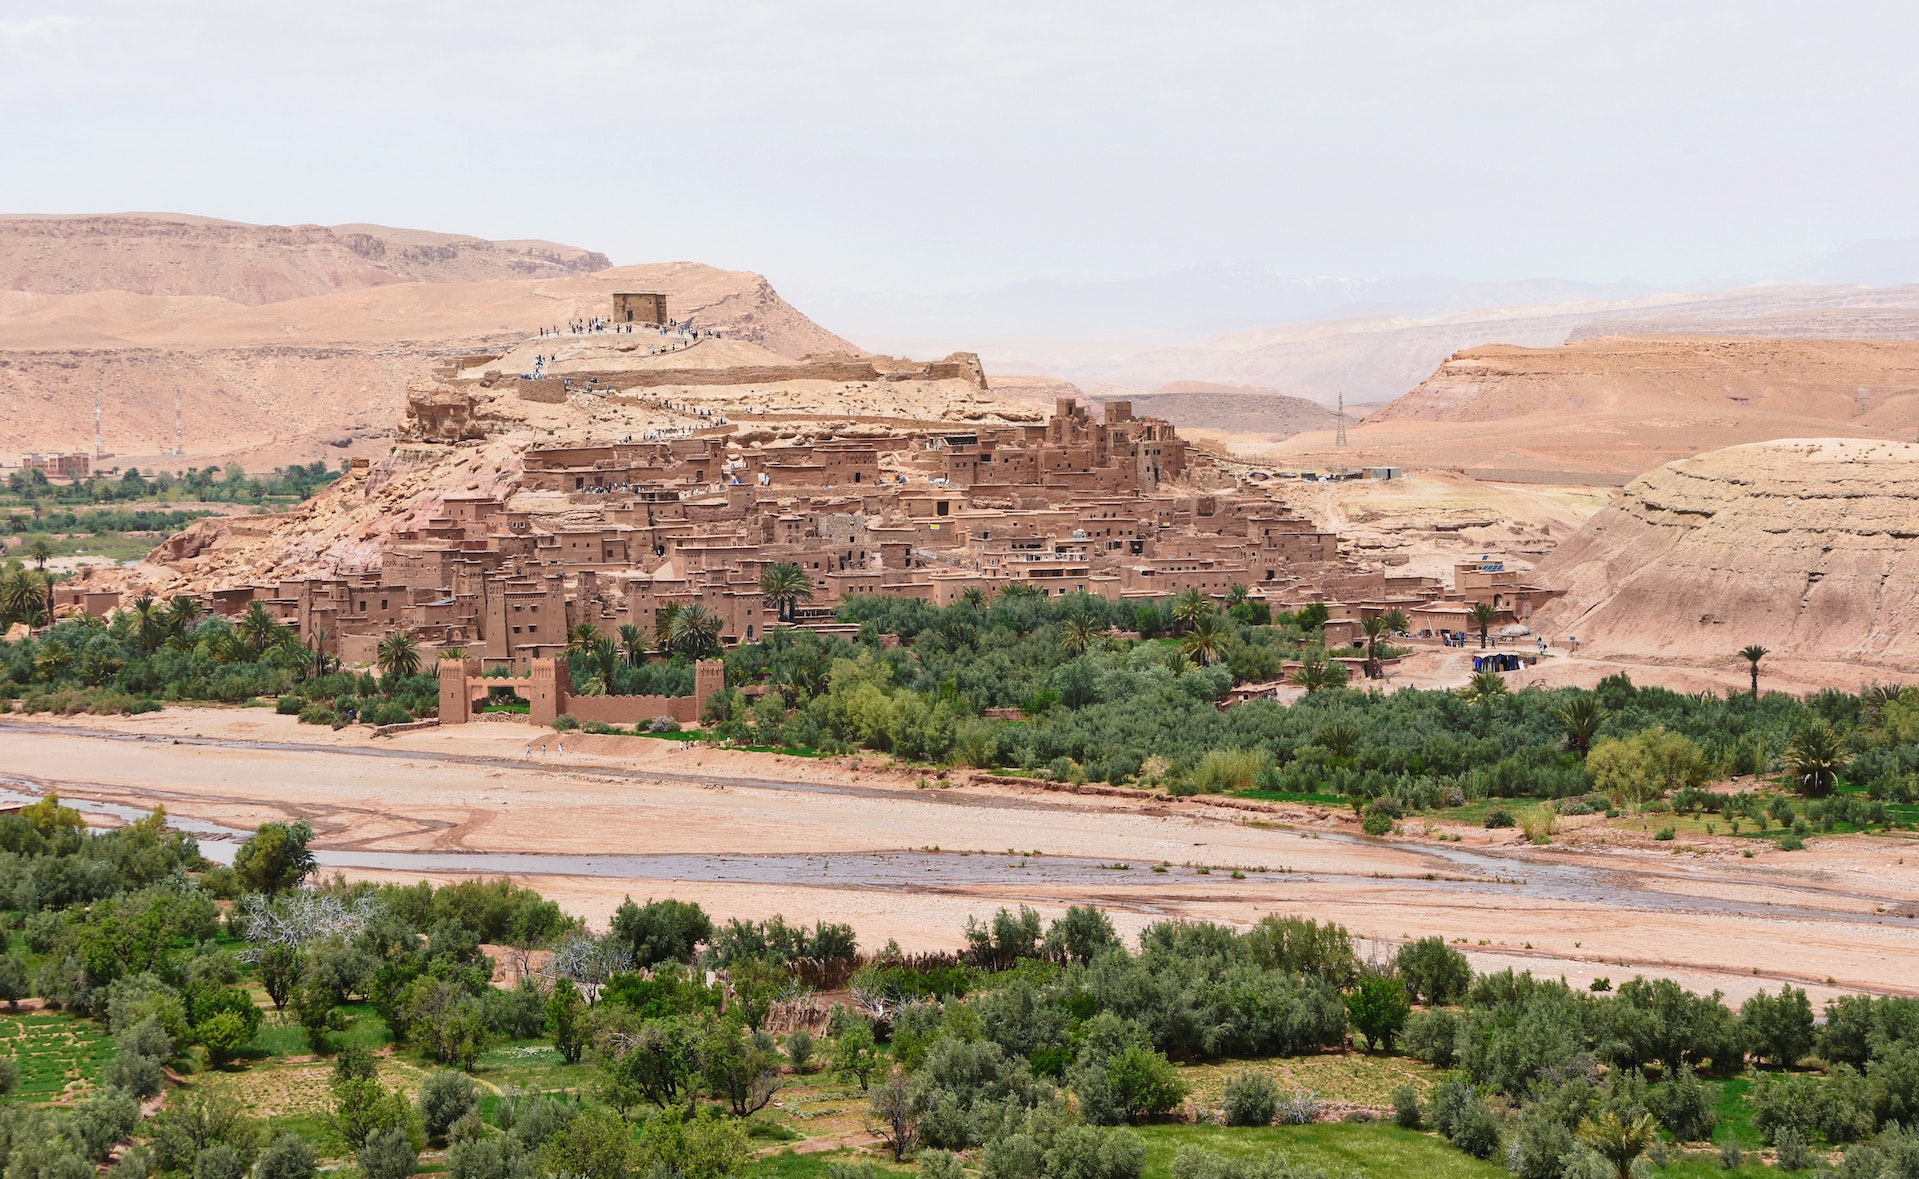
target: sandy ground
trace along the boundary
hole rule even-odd
[[[1689,694],[1705,692],[1720,694],[1750,690],[1750,665],[1735,656],[1716,666],[1656,663],[1589,657],[1549,643],[1546,654],[1538,663],[1503,675],[1511,689],[1575,687],[1592,688],[1607,676],[1624,673],[1639,687],[1658,687]],[[1831,688],[1854,692],[1888,678],[1886,671],[1841,661],[1786,660],[1769,657],[1762,663],[1761,691],[1803,695]],[[1387,668],[1385,688],[1461,688],[1471,682],[1472,656],[1481,652],[1474,639],[1467,648],[1447,648],[1414,640],[1412,654]],[[1531,637],[1521,637],[1488,649],[1530,655],[1535,651]]]
[[[1587,824],[1554,848],[1522,848],[1510,831],[1456,830],[1462,841],[1356,838],[1348,812],[1095,796],[950,779],[947,788],[852,759],[819,761],[679,747],[676,742],[574,735],[561,759],[550,731],[546,758],[524,757],[531,728],[494,722],[371,740],[363,730],[319,731],[258,709],[177,709],[135,718],[0,721],[0,787],[110,804],[164,805],[174,817],[245,829],[271,818],[307,818],[318,848],[350,877],[451,879],[471,871],[513,875],[601,925],[623,896],[693,898],[720,915],[852,922],[867,946],[893,938],[909,949],[958,945],[967,917],[1026,902],[1051,915],[1076,902],[1107,907],[1125,933],[1168,915],[1246,923],[1272,912],[1331,918],[1382,944],[1436,932],[1459,941],[1480,969],[1517,965],[1579,982],[1653,972],[1739,997],[1786,980],[1818,993],[1850,988],[1919,993],[1919,842],[1894,836],[1812,840],[1809,852],[1740,855],[1753,844],[1724,838],[1639,846]]]

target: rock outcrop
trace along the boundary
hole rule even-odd
[[[1764,645],[1778,658],[1853,662],[1902,671],[1919,671],[1919,444],[1827,438],[1792,439],[1737,446],[1665,465],[1635,480],[1537,568],[1536,577],[1567,592],[1536,616],[1535,626],[1561,639],[1576,634],[1583,652],[1659,661],[1730,659],[1746,644]]]
[[[210,296],[250,305],[406,282],[460,283],[513,278],[549,278],[600,271],[612,266],[605,254],[543,241],[494,242],[475,237],[375,226],[264,226],[171,214],[122,214],[90,216],[0,216],[0,289],[62,295],[114,290],[162,296]]]
[[[1735,445],[1772,439],[1835,436],[1911,438],[1919,424],[1919,341],[1615,336],[1544,348],[1493,345],[1457,352],[1410,392],[1370,414],[1350,431],[1351,453],[1334,451],[1328,431],[1302,436],[1290,450],[1306,461],[1458,468],[1488,478],[1530,477],[1531,481],[1620,483],[1672,460]]]
[[[501,354],[527,340],[548,356],[569,336],[540,336],[573,320],[611,314],[613,291],[663,291],[669,315],[785,358],[860,351],[789,306],[762,276],[686,262],[607,268],[603,256],[549,243],[503,243],[373,227],[273,229],[162,218],[135,235],[129,218],[0,218],[0,288],[0,343],[0,454],[92,449],[95,396],[100,398],[105,446],[122,464],[171,466],[176,398],[185,418],[185,460],[195,466],[239,460],[248,469],[383,453],[404,410],[407,386],[429,367],[477,353]]]

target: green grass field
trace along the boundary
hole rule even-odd
[[[57,1013],[26,1013],[17,1015],[0,1014],[0,1055],[13,1059],[20,1070],[20,1083],[16,1093],[19,1100],[45,1102],[86,1092],[95,1086],[102,1067],[113,1054],[112,1043],[96,1023]]]
[[[1192,1145],[1240,1158],[1277,1150],[1292,1166],[1318,1170],[1335,1179],[1498,1179],[1505,1167],[1473,1158],[1432,1134],[1405,1130],[1386,1120],[1256,1128],[1228,1128],[1211,1124],[1161,1123],[1135,1128],[1146,1150],[1145,1179],[1167,1179],[1179,1148]],[[314,1142],[325,1159],[345,1159],[347,1150],[330,1121],[332,1060],[312,1058],[301,1030],[282,1017],[272,1016],[241,1059],[222,1069],[203,1068],[190,1079],[197,1090],[230,1094],[271,1134],[291,1130]],[[760,1179],[828,1179],[831,1163],[873,1164],[878,1177],[915,1175],[917,1166],[891,1167],[872,1149],[859,1145],[867,1098],[854,1087],[820,1072],[789,1079],[778,1100],[751,1121],[755,1146],[765,1152],[750,1174]],[[1213,1107],[1227,1076],[1249,1067],[1270,1071],[1283,1090],[1308,1089],[1325,1100],[1379,1108],[1402,1083],[1426,1089],[1445,1075],[1405,1057],[1328,1053],[1290,1058],[1180,1066],[1200,1111]],[[29,1102],[65,1101],[92,1089],[113,1048],[96,1022],[64,1013],[0,1014],[0,1051],[21,1067],[19,1099]],[[568,1066],[549,1043],[529,1040],[498,1044],[480,1057],[476,1073],[484,1116],[494,1117],[503,1094],[512,1092],[591,1093],[595,1073],[589,1065]],[[1762,1164],[1755,1153],[1764,1145],[1751,1123],[1749,1078],[1713,1081],[1721,1120],[1716,1141],[1731,1141],[1747,1152],[1747,1163],[1729,1172],[1721,1167],[1716,1145],[1668,1143],[1668,1163],[1653,1169],[1657,1179],[1778,1179],[1779,1172]],[[413,1095],[436,1066],[408,1047],[380,1058],[380,1080]],[[353,1005],[351,1026],[334,1040],[385,1048],[392,1041],[383,1022],[366,1005]],[[427,1172],[438,1168],[437,1156],[422,1161]]]
[[[1325,1123],[1297,1127],[1235,1128],[1181,1124],[1143,1126],[1137,1130],[1147,1148],[1147,1179],[1164,1179],[1171,1174],[1172,1159],[1182,1146],[1193,1145],[1232,1157],[1246,1157],[1278,1150],[1292,1165],[1318,1169],[1333,1177],[1356,1173],[1368,1176],[1396,1175],[1414,1179],[1493,1179],[1509,1175],[1504,1167],[1476,1159],[1456,1149],[1434,1135],[1406,1130],[1387,1122]]]

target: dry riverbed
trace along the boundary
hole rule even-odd
[[[867,946],[896,938],[907,949],[957,946],[967,917],[1025,903],[1051,915],[1076,902],[1105,906],[1125,933],[1166,916],[1248,923],[1275,911],[1338,921],[1381,946],[1435,932],[1459,943],[1482,971],[1509,965],[1585,982],[1660,973],[1737,998],[1788,980],[1819,995],[1846,988],[1919,994],[1919,840],[1901,837],[1812,838],[1807,852],[1777,852],[1751,840],[1701,838],[1675,844],[1626,839],[1588,823],[1551,848],[1524,848],[1511,832],[1442,827],[1459,842],[1420,836],[1361,839],[1345,810],[1067,793],[952,776],[944,782],[854,759],[814,760],[680,746],[674,741],[572,735],[561,757],[556,735],[515,724],[480,724],[374,739],[358,728],[332,733],[260,709],[172,708],[137,718],[0,719],[0,789],[83,801],[101,822],[161,803],[219,859],[231,856],[229,833],[272,819],[306,818],[326,868],[354,878],[453,879],[463,874],[512,875],[601,925],[622,897],[681,896],[723,915],[851,922]]]

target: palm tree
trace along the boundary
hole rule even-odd
[[[1657,1125],[1651,1113],[1642,1113],[1631,1122],[1624,1122],[1616,1112],[1608,1111],[1596,1118],[1588,1118],[1578,1127],[1577,1137],[1613,1166],[1617,1179],[1632,1179],[1632,1165],[1656,1137]]]
[[[51,681],[59,679],[72,669],[75,663],[75,658],[71,650],[63,643],[57,640],[50,640],[42,646],[34,661],[35,671],[42,679]]]
[[[272,645],[276,637],[275,630],[281,625],[269,615],[261,602],[255,601],[250,606],[234,629],[236,636],[246,653],[246,662],[256,660]]]
[[[799,601],[810,600],[813,590],[811,579],[804,569],[796,563],[781,562],[770,565],[763,571],[760,581],[760,589],[766,605],[777,608],[780,622],[791,623],[795,606]]]
[[[325,628],[316,628],[306,644],[308,649],[312,676],[316,678],[324,677],[331,671],[337,661],[325,651],[326,645],[331,633]],[[443,651],[442,658],[451,657]]]
[[[684,607],[676,603],[667,603],[656,608],[654,619],[654,646],[661,652],[670,653],[672,649],[672,637],[677,616]]]
[[[699,604],[683,606],[676,611],[672,621],[670,644],[675,651],[696,659],[719,653],[719,638],[724,626],[724,620]]]
[[[383,686],[417,674],[420,666],[420,654],[417,641],[406,631],[394,631],[381,640],[376,650],[376,662],[380,671]]]
[[[1324,748],[1341,762],[1349,762],[1362,740],[1362,736],[1357,727],[1349,723],[1339,722],[1328,726],[1320,731],[1314,739],[1315,743]]]
[[[1234,583],[1229,588],[1225,596],[1225,603],[1228,609],[1247,603],[1250,596],[1250,591],[1248,587],[1242,584]]]
[[[1380,669],[1378,650],[1381,640],[1390,632],[1390,624],[1384,615],[1378,615],[1362,621],[1361,630],[1365,638],[1367,651],[1366,670],[1368,677],[1377,677]]]
[[[1488,603],[1482,601],[1474,604],[1468,615],[1469,620],[1479,631],[1481,649],[1488,647],[1488,632],[1491,625],[1497,620],[1498,611]]]
[[[168,605],[171,626],[177,632],[183,633],[192,629],[199,620],[203,612],[201,605],[197,600],[183,593],[172,598]]]
[[[1196,587],[1190,587],[1177,593],[1171,600],[1170,605],[1171,618],[1183,629],[1191,626],[1194,621],[1203,615],[1213,612],[1214,608],[1210,600]]]
[[[961,595],[961,601],[975,609],[980,609],[985,606],[987,599],[986,591],[982,587],[976,586],[969,586]]]
[[[568,670],[576,680],[580,693],[584,695],[611,695],[615,689],[614,674],[620,659],[620,651],[611,640],[600,636],[585,648],[568,656]]]
[[[51,546],[45,537],[35,537],[30,543],[28,549],[29,554],[36,563],[36,567],[38,571],[44,572],[47,560],[52,556]]]
[[[1066,621],[1061,628],[1060,637],[1061,648],[1068,654],[1076,656],[1084,653],[1097,641],[1098,631],[1093,624],[1083,617],[1075,617]]]
[[[1202,666],[1210,666],[1224,657],[1226,629],[1217,613],[1208,612],[1199,615],[1192,621],[1191,628],[1181,641],[1181,651]]]
[[[1818,720],[1799,731],[1786,746],[1783,759],[1785,767],[1795,789],[1808,797],[1821,797],[1832,793],[1847,765],[1842,742],[1832,727],[1823,720]]]
[[[1751,697],[1756,700],[1759,695],[1759,663],[1769,652],[1767,648],[1756,644],[1747,646],[1739,652],[1740,657],[1747,659],[1750,665],[1751,687]]]
[[[618,632],[621,647],[629,666],[637,667],[644,663],[647,650],[646,636],[639,626],[629,623],[620,625]]]
[[[149,595],[141,595],[131,603],[133,636],[138,650],[143,654],[149,654],[164,642],[170,628],[170,618],[166,608]]]
[[[1343,687],[1347,681],[1348,675],[1345,667],[1329,658],[1323,648],[1313,648],[1304,655],[1301,666],[1287,677],[1289,682],[1296,686],[1304,688],[1309,694],[1328,688]]]
[[[601,633],[591,621],[582,621],[569,628],[567,632],[568,641],[567,654],[588,651],[601,637]]]
[[[1475,703],[1486,703],[1496,697],[1508,693],[1508,687],[1502,676],[1496,671],[1482,671],[1475,674],[1462,694]]]
[[[1565,727],[1567,747],[1582,756],[1589,752],[1598,730],[1608,714],[1597,694],[1582,692],[1552,709],[1552,715]]]
[[[24,621],[32,623],[41,617],[43,608],[41,579],[17,563],[11,563],[11,567],[0,575],[0,621]]]

